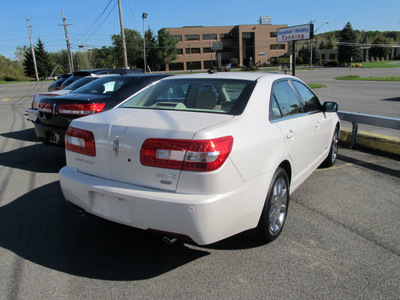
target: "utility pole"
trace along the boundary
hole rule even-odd
[[[124,66],[125,69],[128,69],[127,52],[126,48],[125,35],[124,30],[122,13],[121,4],[121,0],[118,0],[119,14],[121,31],[122,45],[123,54]]]
[[[66,27],[73,24],[67,24],[66,22],[66,18],[64,17],[63,10],[61,10],[62,13],[63,25],[58,24],[60,25],[58,26],[64,26],[65,36],[66,41],[67,45],[68,55],[69,64],[70,72],[72,73],[74,70],[73,60],[72,55],[70,42],[68,32],[68,28]]]
[[[36,60],[35,56],[34,47],[32,42],[30,29],[29,20],[30,19],[26,18],[28,31],[29,38],[30,42],[32,57],[33,57],[33,61],[35,73],[36,81],[39,81],[39,78],[37,68]]]

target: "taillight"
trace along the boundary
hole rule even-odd
[[[90,156],[95,156],[96,152],[94,134],[90,131],[85,130],[72,127],[69,127],[66,133],[65,138],[65,146],[67,150],[78,153]]]
[[[31,107],[32,109],[36,109],[35,104],[35,100],[36,96],[41,95],[39,96],[43,96],[39,98],[42,98],[44,95],[47,99],[49,97],[53,97],[60,96],[60,94],[50,93],[44,93],[42,94],[36,94],[33,99]]]
[[[58,112],[59,114],[78,115],[82,115],[80,116],[92,114],[100,112],[104,109],[105,105],[105,103],[90,103],[86,104],[60,104],[58,107]]]
[[[186,171],[200,171],[204,172],[216,170],[221,167],[228,157],[232,149],[233,143],[233,136],[227,136],[221,138],[206,140],[186,140],[164,139],[149,139],[144,142],[141,151],[140,157],[142,165],[154,167],[185,170]]]
[[[52,113],[52,110],[53,108],[51,103],[45,102],[40,101],[38,105],[38,110],[41,112],[48,113]]]
[[[35,109],[34,105],[36,96],[36,94],[33,98],[31,106],[31,109]]]

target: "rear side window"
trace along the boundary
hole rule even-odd
[[[134,79],[128,77],[116,76],[118,77],[111,76],[109,77],[99,78],[94,81],[87,84],[79,88],[74,91],[76,93],[99,94],[117,94],[121,88],[129,84],[131,85],[135,84]]]
[[[303,102],[305,112],[317,112],[322,111],[322,106],[318,98],[317,97],[310,89],[300,82],[296,81],[292,81],[293,86],[294,86]]]
[[[271,117],[271,112],[274,120],[275,119],[282,115],[282,117],[304,113],[302,107],[296,94],[291,86],[287,80],[282,81],[275,82],[272,88],[272,92],[270,104],[270,119]]]

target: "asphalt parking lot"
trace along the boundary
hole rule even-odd
[[[340,147],[337,165],[331,168],[319,169],[292,195],[287,223],[281,236],[271,244],[263,245],[252,240],[250,233],[243,233],[215,244],[202,247],[185,243],[165,244],[160,236],[94,218],[83,218],[63,201],[58,181],[58,171],[65,163],[63,149],[44,146],[36,141],[32,124],[27,119],[26,111],[35,92],[45,91],[46,84],[24,84],[17,86],[3,86],[0,97],[0,299],[87,299],[129,298],[134,299],[323,299],[399,299],[400,289],[400,160]]]

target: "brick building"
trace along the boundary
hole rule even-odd
[[[262,65],[268,63],[268,58],[282,56],[287,52],[287,43],[277,43],[276,32],[278,28],[288,27],[284,25],[257,24],[255,25],[217,26],[213,27],[195,26],[187,26],[179,28],[165,28],[177,40],[178,58],[167,66],[167,71],[172,70],[190,70],[209,69],[216,66],[217,61],[222,65],[229,63],[231,58],[237,58],[239,65],[248,66],[250,62],[254,65]]]

